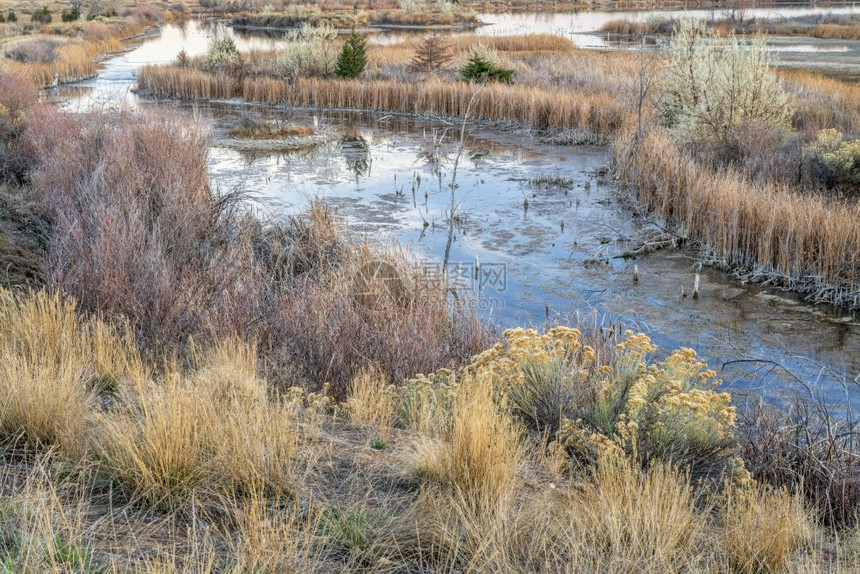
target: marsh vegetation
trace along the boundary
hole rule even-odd
[[[0,565],[12,572],[598,571],[747,573],[852,571],[860,568],[860,456],[851,405],[851,376],[843,376],[848,404],[803,398],[744,402],[723,389],[716,370],[689,348],[658,349],[650,336],[595,318],[569,325],[549,316],[541,327],[502,329],[480,318],[446,274],[429,276],[418,255],[395,243],[379,244],[360,234],[330,206],[315,200],[289,218],[264,217],[241,188],[223,189],[211,177],[212,129],[197,115],[169,109],[65,111],[39,95],[47,73],[59,74],[65,45],[84,47],[87,41],[59,33],[15,41],[0,70],[0,349],[0,487]],[[573,154],[582,141],[607,143],[611,165],[590,170],[585,181],[547,170],[522,180],[522,219],[542,201],[561,206],[615,184],[666,246],[688,243],[697,248],[696,282],[703,263],[796,291],[814,301],[849,310],[860,308],[860,101],[856,84],[775,69],[763,44],[718,36],[691,20],[675,25],[667,54],[586,51],[555,35],[418,37],[391,45],[334,33],[333,26],[305,20],[275,50],[244,52],[230,36],[214,34],[204,52],[140,70],[139,90],[157,97],[275,104],[280,118],[248,114],[223,130],[229,138],[250,140],[333,139],[357,181],[373,170],[372,143],[354,129],[326,131],[315,114],[362,110],[434,118],[450,127],[424,137],[423,161],[436,181],[423,185],[417,165],[407,181],[394,179],[394,202],[434,191],[451,202],[423,225],[448,229],[448,248],[471,216],[462,201],[466,131],[481,126]],[[122,11],[85,21],[111,27],[105,42],[118,42],[134,18]],[[583,265],[601,267],[609,236]],[[308,108],[313,122],[296,121],[289,108]],[[198,9],[226,12],[224,3],[209,2]],[[271,12],[252,5],[245,18]]]

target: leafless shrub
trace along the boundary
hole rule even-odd
[[[831,526],[850,525],[857,523],[860,507],[860,428],[851,413],[826,402],[820,397],[811,397],[804,394],[796,396],[785,410],[761,404],[748,405],[740,414],[739,441],[742,455],[749,471],[760,481],[780,487],[799,489],[814,503],[823,519]]]
[[[38,103],[38,93],[35,86],[29,80],[0,70],[0,181],[9,177],[18,178],[23,176],[24,165],[18,139],[22,128],[22,112]]]
[[[309,215],[286,222],[263,223],[243,208],[238,194],[217,195],[210,190],[207,170],[208,134],[199,125],[168,115],[107,115],[73,116],[46,107],[29,116],[22,145],[30,167],[31,198],[51,231],[46,273],[48,285],[76,297],[84,308],[130,319],[141,346],[152,353],[182,353],[191,337],[199,344],[235,335],[259,343],[265,369],[293,382],[303,377],[317,386],[330,381],[335,392],[343,395],[353,375],[367,365],[376,365],[393,383],[419,372],[457,364],[482,348],[486,329],[470,315],[452,317],[439,286],[428,287],[403,252],[378,248],[352,239],[326,207],[314,206]],[[392,271],[381,278],[372,272],[379,267]]]

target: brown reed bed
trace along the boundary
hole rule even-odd
[[[299,79],[294,84],[271,78],[246,78],[241,80],[173,66],[144,68],[139,75],[139,88],[159,97],[198,99],[243,98],[249,101],[292,106],[398,112],[419,115],[433,114],[463,117],[478,86],[432,79],[423,82],[408,83],[395,80],[373,81],[346,81],[322,78]],[[604,134],[613,132],[621,126],[624,113],[616,98],[608,92],[578,93],[570,91],[552,91],[526,86],[485,85],[474,100],[472,116],[486,120],[518,124],[541,130],[557,130],[578,129]]]
[[[0,64],[11,72],[28,78],[40,86],[47,86],[52,83],[56,74],[59,82],[69,82],[91,77],[96,74],[98,67],[98,59],[106,53],[117,52],[123,48],[122,42],[114,36],[105,40],[93,42],[85,41],[71,41],[59,47],[56,51],[56,57],[54,61],[48,62],[20,62],[4,60]]]
[[[640,143],[631,132],[616,138],[613,148],[613,160],[622,185],[633,190],[639,203],[652,212],[662,217],[683,235],[697,240],[713,251],[717,261],[729,268],[748,270],[754,278],[772,280],[790,289],[806,295],[810,300],[855,309],[860,308],[860,204],[852,204],[798,192],[787,186],[751,184],[730,168],[717,172],[704,169],[673,142],[664,130],[651,131]]]
[[[268,122],[256,122],[248,120],[243,122],[238,125],[231,128],[226,132],[228,136],[240,139],[265,139],[269,140],[278,139],[307,137],[313,135],[314,131],[310,126],[289,124],[275,124]]]
[[[860,137],[860,86],[856,83],[830,78],[811,72],[787,70],[778,70],[778,74],[785,79],[787,89],[795,95],[793,101],[795,112],[794,125],[800,132],[813,131],[826,128],[837,129],[850,137]]]

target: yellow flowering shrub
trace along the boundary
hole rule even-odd
[[[466,369],[471,375],[491,377],[498,393],[507,398],[508,408],[532,428],[557,440],[579,462],[594,463],[602,452],[610,450],[636,457],[646,463],[654,459],[667,460],[689,468],[697,475],[721,476],[728,466],[737,466],[733,458],[735,411],[729,394],[716,390],[720,383],[692,349],[680,348],[658,363],[650,359],[656,348],[646,335],[627,332],[624,340],[613,348],[596,349],[585,342],[579,329],[556,327],[542,334],[532,329],[512,329],[504,332],[505,341],[478,355]]]

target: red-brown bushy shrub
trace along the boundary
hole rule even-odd
[[[21,151],[19,137],[23,124],[23,115],[27,109],[36,105],[38,101],[38,93],[34,85],[28,80],[0,70],[0,182],[5,179],[20,179],[23,175],[26,163]]]
[[[25,78],[0,70],[0,105],[2,105],[13,115],[37,103],[38,101],[38,91],[36,87],[32,82]]]
[[[375,248],[351,239],[326,208],[314,206],[309,217],[264,224],[243,209],[234,196],[220,197],[210,191],[207,168],[208,136],[200,125],[176,116],[115,114],[72,115],[48,108],[33,110],[23,138],[30,165],[30,196],[50,233],[45,275],[50,287],[75,296],[84,308],[130,319],[145,350],[180,354],[191,338],[201,345],[235,335],[259,343],[264,367],[274,380],[291,384],[301,378],[317,385],[327,382],[341,395],[354,374],[372,363],[396,383],[413,374],[459,364],[485,345],[485,328],[467,312],[453,320],[439,286],[425,287],[418,271],[398,252]],[[396,274],[396,291],[373,275],[369,284],[361,266],[381,263]],[[365,295],[355,296],[356,279]]]

